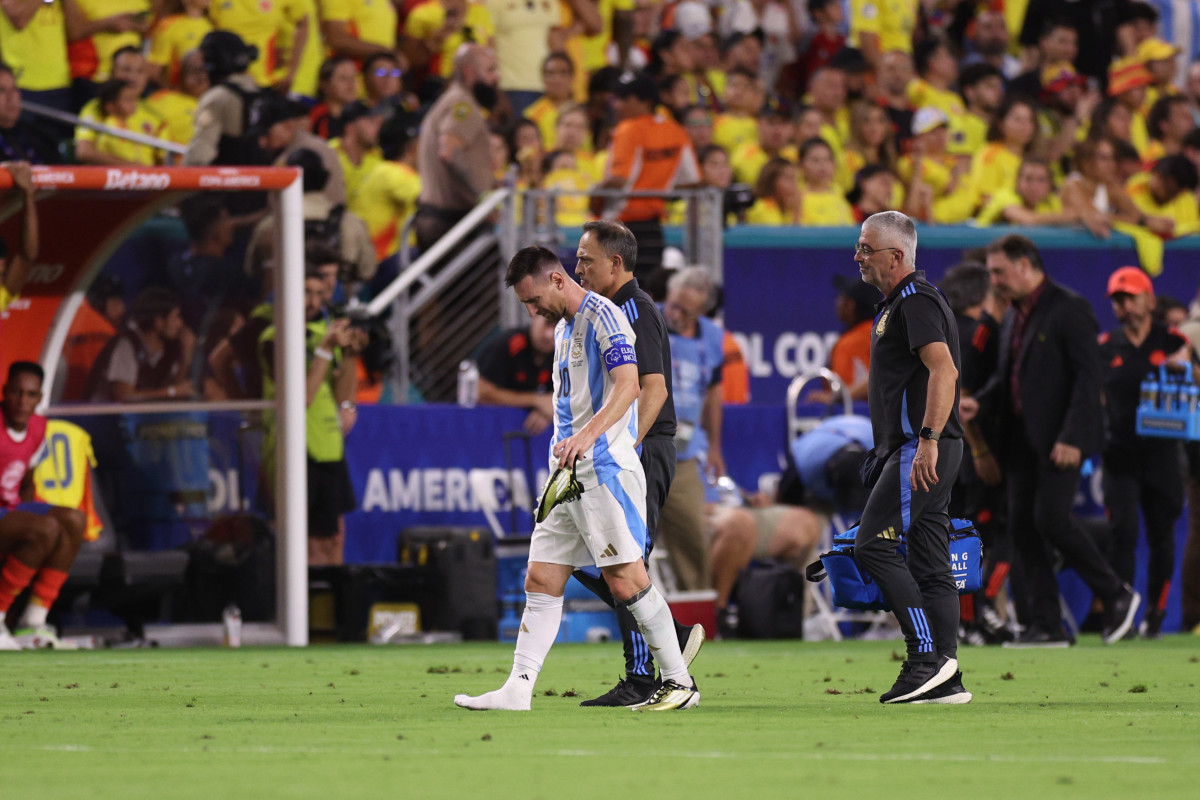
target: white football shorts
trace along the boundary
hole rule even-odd
[[[631,563],[644,557],[647,540],[645,517],[646,488],[644,474],[641,470],[622,470],[607,482],[586,490],[577,501],[556,505],[545,521],[535,526],[531,540],[529,561],[580,567],[595,565],[601,567]]]

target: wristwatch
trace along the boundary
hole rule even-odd
[[[932,428],[926,427],[920,428],[919,437],[936,442],[940,439],[941,433],[939,432],[935,432]]]

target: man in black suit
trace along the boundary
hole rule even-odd
[[[1097,453],[1102,447],[1101,370],[1096,317],[1085,299],[1047,278],[1037,247],[1025,237],[1010,234],[988,245],[987,266],[995,290],[1013,302],[1002,323],[998,371],[978,396],[984,411],[999,413],[1005,452],[1001,454],[1008,485],[1009,527],[1015,553],[1011,584],[1019,618],[1025,629],[1014,646],[1066,647],[1071,643],[1062,626],[1052,551],[1053,547],[1104,603],[1107,617],[1103,637],[1106,644],[1118,641],[1129,631],[1142,598],[1118,577],[1092,540],[1076,525],[1070,513],[1085,454]]]

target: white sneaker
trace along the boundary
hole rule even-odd
[[[681,654],[684,661],[685,667],[690,667],[696,656],[704,644],[706,637],[705,627],[698,623],[691,626],[689,635],[684,645],[681,649]]]
[[[0,651],[17,651],[23,649],[19,642],[13,636],[5,625],[0,624]]]
[[[686,710],[699,705],[700,695],[694,680],[689,688],[673,680],[666,680],[645,703],[630,707],[637,711],[649,711]]]
[[[63,650],[76,648],[60,639],[54,627],[47,625],[42,625],[29,628],[18,629],[15,634],[15,640],[22,649],[52,649]]]

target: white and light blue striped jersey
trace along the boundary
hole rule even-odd
[[[636,337],[628,320],[616,306],[601,296],[589,291],[573,319],[559,321],[555,331],[555,368],[553,376],[554,403],[554,433],[551,444],[550,471],[557,467],[557,459],[553,454],[553,445],[578,433],[595,415],[609,398],[615,385],[610,373],[612,369],[625,364],[636,365],[635,343]],[[586,458],[577,463],[577,478],[586,489],[593,488],[617,475],[623,469],[642,469],[635,448],[638,427],[637,404],[636,400],[617,423],[598,438]]]

